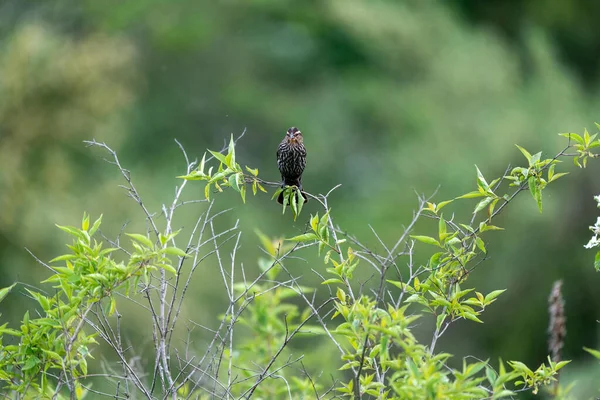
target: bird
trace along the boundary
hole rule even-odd
[[[306,195],[302,190],[302,177],[306,164],[306,150],[303,141],[303,137],[301,131],[295,127],[290,127],[287,131],[277,150],[277,163],[282,179],[282,189],[286,186],[296,186],[300,191],[305,201],[309,201]],[[277,198],[279,204],[284,204],[283,193],[282,191]]]

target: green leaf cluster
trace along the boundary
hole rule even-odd
[[[166,246],[167,242],[177,234],[160,235],[160,245],[155,245],[146,235],[130,234],[133,250],[127,263],[115,261],[112,256],[117,248],[103,248],[103,244],[94,238],[101,224],[102,217],[98,218],[90,228],[89,217],[84,214],[81,227],[57,226],[73,238],[73,243],[67,246],[70,252],[50,260],[51,277],[42,282],[52,284],[55,293],[51,296],[25,288],[30,297],[37,302],[38,308],[35,319],[26,311],[19,329],[11,329],[5,324],[0,327],[0,380],[6,383],[6,388],[21,394],[36,397],[50,397],[61,390],[50,382],[52,377],[58,376],[68,384],[70,392],[78,398],[84,397],[86,392],[81,383],[88,373],[88,359],[93,358],[91,346],[96,345],[96,333],[90,334],[86,330],[88,314],[98,306],[109,316],[115,313],[117,306],[117,291],[124,287],[126,296],[135,290],[139,280],[143,278],[147,281],[150,271],[160,269],[175,273],[169,255],[183,257],[187,254],[180,249]],[[1,301],[15,285],[0,290]],[[15,338],[19,343],[5,344],[7,336]]]
[[[303,206],[306,201],[300,190],[297,186],[285,186],[285,187],[277,189],[273,195],[271,200],[276,199],[282,192],[283,204],[283,208],[282,213],[285,214],[286,209],[288,205],[291,207],[293,215],[294,220],[296,220],[302,210]]]
[[[235,141],[232,134],[227,150],[227,154],[215,151],[209,150],[209,152],[219,163],[216,172],[213,165],[206,170],[206,166],[207,162],[205,153],[196,169],[187,175],[178,177],[187,180],[197,180],[206,182],[204,192],[206,199],[210,198],[211,189],[215,189],[219,192],[223,192],[223,187],[230,187],[234,190],[239,193],[243,202],[246,200],[247,184],[252,188],[253,196],[259,190],[266,193],[266,189],[261,185],[261,181],[258,177],[258,169],[254,169],[247,166],[243,169],[236,161],[235,150]]]

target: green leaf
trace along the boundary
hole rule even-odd
[[[584,145],[584,140],[581,136],[576,133],[560,133],[559,136],[567,137],[568,138],[582,145]]]
[[[95,280],[99,282],[108,282],[108,278],[104,275],[100,273],[92,273],[85,275],[84,278],[91,279]]]
[[[286,209],[288,204],[289,204],[289,187],[286,187],[283,192],[283,207],[282,214],[285,214]]]
[[[431,237],[427,236],[417,235],[411,235],[411,238],[424,243],[437,246],[440,247],[442,247],[440,243],[435,239]]]
[[[584,145],[587,147],[590,141],[590,136],[588,131],[586,130],[588,129],[584,129]]]
[[[245,166],[246,170],[255,177],[259,176],[258,175],[258,169],[254,169],[250,168],[247,166]]]
[[[142,244],[148,248],[152,248],[155,246],[152,242],[147,236],[139,234],[133,233],[126,233],[126,235],[138,242]]]
[[[319,220],[318,213],[313,216],[311,216],[310,224],[313,231],[317,232],[318,224]]]
[[[552,179],[549,180],[549,182],[552,182],[556,180],[561,177],[566,175],[570,173],[566,172],[562,172],[564,173],[558,173],[554,175],[553,175]]]
[[[475,322],[482,323],[483,323],[475,314],[471,312],[466,311],[465,310],[464,315],[465,318]]]
[[[330,285],[328,284],[336,283],[343,284],[343,281],[339,280],[341,279],[334,278],[330,278],[332,279],[328,279],[320,283],[323,285]]]
[[[62,363],[62,359],[59,354],[53,351],[41,348],[40,350],[41,350],[46,354],[52,359],[59,363]]]
[[[202,173],[203,172],[197,171],[192,171],[190,174],[186,175],[175,176],[178,177],[176,178],[193,181],[194,180],[207,180],[207,176]]]
[[[244,186],[241,186],[240,193],[243,202],[245,205],[246,197],[246,189],[247,191],[246,185],[242,185]]]
[[[482,222],[479,227],[480,232],[484,232],[490,230],[504,230],[504,228],[492,225],[489,225],[484,222]]]
[[[180,257],[186,257],[187,255],[185,251],[179,248],[175,247],[166,247],[163,251],[167,254],[174,255]]]
[[[527,367],[524,363],[517,361],[509,361],[508,364],[516,371],[529,375],[533,374],[533,373],[530,368]]]
[[[488,216],[490,219],[493,215],[494,211],[496,205],[500,199],[501,198],[495,198],[490,204],[488,208]]]
[[[235,142],[232,133],[231,136],[228,148],[228,154],[226,158],[226,159],[230,162],[225,164],[234,170],[235,162]]]
[[[514,392],[506,389],[504,389],[499,392],[494,394],[493,399],[499,399],[505,397],[514,396],[515,394]]]
[[[8,328],[6,328],[6,327],[8,323],[6,323],[1,326],[0,327],[0,336],[3,334],[7,334],[12,336],[19,337],[23,335],[24,334],[20,331],[14,329]],[[6,349],[6,347],[2,348],[5,349]]]
[[[84,213],[82,221],[82,229],[83,231],[87,231],[89,227],[89,216],[85,213]]]
[[[475,208],[473,212],[473,214],[477,214],[480,211],[488,206],[494,199],[494,197],[486,197],[486,198],[479,201]]]
[[[438,232],[440,241],[443,241],[447,235],[447,226],[445,221],[442,216],[439,219],[438,228]]]
[[[43,310],[48,311],[50,307],[50,303],[48,299],[40,293],[34,292],[26,288],[25,289],[32,297],[36,299],[42,308]]]
[[[300,235],[284,240],[291,241],[302,242],[306,242],[319,239],[315,233],[306,233],[301,235]]]
[[[110,303],[108,313],[109,316],[112,316],[116,310],[116,299],[113,297],[110,298]]]
[[[600,251],[598,251],[595,256],[594,266],[596,271],[599,272],[600,272]]]
[[[279,195],[281,193],[284,191],[284,188],[278,188],[274,193],[271,199],[272,200],[276,199]]]
[[[530,167],[532,165],[532,161],[531,163],[532,158],[531,154],[526,150],[520,146],[518,145],[515,146],[520,150],[527,160]]]
[[[491,292],[487,295],[486,295],[484,300],[484,304],[489,304],[501,294],[507,290],[505,289],[501,290],[496,290]]]
[[[403,289],[409,287],[411,287],[405,283],[400,281],[387,280],[385,281],[401,289]]]
[[[486,369],[485,373],[489,383],[493,386],[497,378],[497,373],[491,367],[487,366],[486,365]]]
[[[50,263],[54,263],[58,261],[62,261],[75,259],[79,257],[78,256],[74,254],[66,254],[57,257],[51,260],[50,259]]]
[[[479,249],[484,253],[487,253],[484,242],[483,241],[480,237],[477,237],[476,240],[476,244]]]
[[[71,235],[74,236],[81,238],[84,236],[76,229],[72,227],[68,226],[55,225],[58,227],[58,228]]]
[[[570,360],[566,360],[562,361],[559,361],[555,366],[554,371],[558,371],[559,370],[571,362]]]
[[[209,183],[207,183],[205,187],[204,193],[205,195],[205,197],[208,201],[210,198],[210,188],[211,184]]]
[[[89,232],[89,236],[93,236],[100,226],[101,224],[103,215],[101,214],[99,218],[95,221],[92,227]]]
[[[0,301],[1,301],[9,294],[12,289],[16,284],[17,283],[13,283],[11,286],[0,289]]]
[[[589,144],[588,149],[590,149],[590,150],[597,147],[600,147],[600,140],[596,140]]]
[[[301,191],[298,189],[297,193],[298,201],[298,215],[301,213],[303,206],[305,202],[304,196],[303,196]]]
[[[490,189],[489,184],[488,184],[483,175],[477,166],[476,165],[477,177],[477,183],[479,188],[486,192],[491,190]]]
[[[177,272],[175,268],[170,265],[162,263],[161,264],[157,264],[156,266],[165,270],[175,275],[177,274]]]
[[[542,191],[537,180],[534,176],[530,176],[528,180],[528,183],[530,191],[538,206],[540,213],[542,212]]]
[[[299,213],[298,212],[298,199],[297,192],[292,190],[290,193],[291,205],[291,207],[293,214],[294,219],[295,221]]]
[[[255,233],[259,238],[263,247],[268,253],[269,254],[274,257],[277,255],[277,250],[272,240],[271,240],[264,234],[258,229],[255,229]]]
[[[218,160],[223,164],[227,165],[227,163],[226,156],[219,152],[217,152],[209,150],[210,153]]]
[[[27,371],[37,366],[41,362],[40,359],[34,356],[30,356],[25,362],[22,369],[23,371]]]
[[[584,350],[589,353],[596,358],[600,360],[600,351],[593,349],[585,347],[583,347]]]
[[[549,166],[547,175],[548,177],[548,181],[551,182],[554,175],[554,171],[556,164],[555,165],[554,163]]]
[[[204,174],[204,170],[206,157],[206,152],[204,153],[199,166],[196,170],[203,174]]]
[[[439,211],[444,207],[449,204],[453,202],[455,200],[446,200],[448,201],[443,201],[436,205],[436,211]]]
[[[478,191],[474,191],[467,193],[456,198],[457,199],[467,199],[471,198],[484,197],[485,195],[485,194]]]
[[[240,192],[240,188],[238,180],[238,174],[233,174],[229,176],[228,180],[229,186],[233,188],[235,191]]]
[[[446,317],[446,314],[441,314],[437,316],[436,321],[436,330],[440,330],[443,323]]]

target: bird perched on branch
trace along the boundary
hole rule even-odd
[[[284,138],[280,144],[277,151],[277,164],[282,177],[282,189],[286,186],[296,186],[300,191],[305,201],[309,201],[306,195],[302,190],[302,174],[306,165],[306,150],[303,143],[303,137],[301,132],[297,127],[292,127],[287,130]],[[283,191],[277,198],[278,203],[283,204]]]

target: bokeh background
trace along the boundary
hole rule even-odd
[[[121,188],[119,171],[102,160],[102,152],[84,147],[83,140],[95,138],[116,149],[149,207],[157,211],[172,198],[177,175],[184,174],[185,162],[174,140],[178,138],[192,158],[200,158],[206,148],[219,149],[230,134],[247,133],[238,144],[238,160],[258,169],[265,180],[278,180],[274,152],[285,130],[292,125],[302,129],[309,155],[304,181],[307,190],[318,194],[341,182],[331,199],[338,224],[368,243],[376,243],[367,225],[371,224],[387,242],[397,238],[417,204],[415,192],[435,195],[440,202],[475,188],[475,163],[489,179],[502,174],[508,164],[524,163],[514,144],[552,156],[565,145],[558,132],[597,131],[592,122],[600,120],[600,32],[597,26],[600,3],[587,1],[513,0],[398,1],[336,0],[173,1],[157,0],[0,1],[0,287],[17,280],[34,285],[48,275],[26,252],[25,247],[45,261],[62,254],[66,238],[53,224],[78,224],[84,211],[104,217],[103,231],[113,235],[129,220],[131,229],[144,228],[143,215]],[[553,280],[564,279],[568,333],[563,357],[575,360],[561,375],[566,382],[577,378],[576,396],[583,398],[598,395],[600,370],[581,346],[599,347],[600,278],[593,270],[593,251],[583,249],[599,211],[592,197],[600,192],[599,165],[592,161],[586,171],[565,162],[563,167],[572,174],[550,186],[544,196],[544,214],[539,214],[533,200],[524,193],[498,220],[507,231],[489,234],[490,259],[472,274],[468,283],[484,293],[501,287],[509,290],[482,316],[486,324],[458,323],[443,337],[437,349],[482,358],[518,359],[533,367],[546,360],[547,299]],[[294,223],[263,193],[242,205],[237,197],[223,193],[219,207],[235,207],[230,220],[240,219],[244,233],[240,255],[249,271],[256,271],[254,264],[260,253],[254,228],[271,236],[296,234],[304,229],[304,219]],[[200,271],[186,310],[203,323],[214,323],[223,306],[222,286],[212,260]],[[3,320],[17,321],[28,303],[14,293],[2,303]],[[182,213],[181,225],[186,226],[204,210],[201,204]],[[148,338],[141,321],[128,331],[133,340]],[[189,197],[202,198],[204,187],[190,185]],[[319,260],[306,253],[310,268],[324,268]],[[466,202],[454,210],[462,216],[472,204]],[[321,359],[325,369],[334,370],[336,357],[329,357],[331,366]],[[308,203],[305,213],[314,212],[317,205]],[[307,285],[319,280],[305,273]],[[427,221],[417,228],[428,231]],[[307,268],[306,262],[292,267]]]

